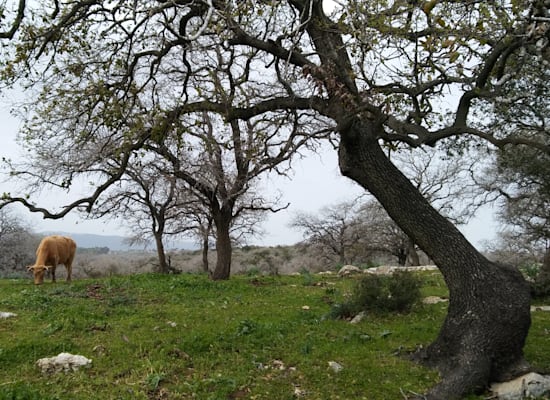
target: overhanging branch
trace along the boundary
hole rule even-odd
[[[29,211],[42,214],[45,219],[60,219],[64,217],[73,210],[78,209],[84,209],[87,213],[91,212],[93,205],[101,195],[112,185],[120,180],[126,171],[130,158],[136,150],[140,149],[150,137],[150,133],[148,132],[141,136],[139,140],[134,143],[126,149],[120,162],[118,168],[112,171],[109,178],[96,189],[91,196],[79,199],[68,205],[62,207],[62,211],[54,212],[42,207],[37,206],[29,202],[27,198],[19,197],[13,197],[9,194],[5,194],[0,201],[0,209],[10,204],[19,203],[26,207]]]
[[[17,14],[9,30],[4,32],[0,32],[0,39],[12,39],[19,28],[21,24],[23,18],[26,5],[26,0],[20,0],[19,2]]]

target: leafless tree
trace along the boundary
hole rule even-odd
[[[361,222],[358,218],[358,213],[360,205],[359,200],[341,202],[334,205],[324,207],[316,214],[309,212],[298,212],[293,218],[289,226],[294,229],[301,230],[308,244],[314,246],[320,253],[323,258],[330,263],[335,262],[341,265],[351,264],[357,261],[353,250],[365,239],[363,238],[364,230],[360,230]]]
[[[412,264],[415,265],[415,258],[419,255],[410,247],[414,245],[408,237],[389,216],[380,204],[375,199],[371,199],[362,205],[356,218],[358,219],[362,226],[361,230],[364,232],[362,246],[370,252],[382,253],[386,253],[395,257],[399,265],[405,265],[410,257],[413,257]],[[416,261],[417,266],[420,261]]]
[[[28,225],[21,216],[7,209],[0,209],[0,273],[5,274],[17,274],[24,270],[26,266],[33,263],[36,249],[40,240],[40,238],[32,232]]]
[[[163,273],[174,271],[170,264],[165,251],[165,238],[181,237],[191,230],[196,229],[191,218],[196,201],[191,192],[181,185],[161,160],[150,157],[141,157],[128,167],[116,186],[100,199],[97,205],[92,211],[91,216],[98,218],[115,217],[123,221],[128,231],[132,233],[129,239],[132,244],[149,242],[152,236],[156,248],[159,262],[159,271]]]
[[[368,259],[374,253],[385,253],[396,257],[399,265],[419,265],[420,259],[415,244],[398,226],[376,200],[365,201],[358,199],[351,201],[325,207],[317,216],[311,213],[298,213],[290,227],[302,229],[308,242],[317,245],[320,251],[325,252],[330,261],[332,255],[338,255],[340,264],[357,262]],[[479,206],[486,202],[483,189],[472,177],[475,162],[470,156],[450,159],[443,156],[443,151],[431,148],[414,151],[410,149],[391,150],[392,161],[397,164],[418,190],[437,210],[456,224],[466,223],[475,213]]]
[[[284,120],[262,119],[253,122],[224,124],[218,115],[204,112],[199,114],[188,116],[183,128],[187,134],[184,138],[177,135],[172,139],[167,137],[160,143],[149,144],[148,149],[160,155],[170,163],[174,176],[179,180],[186,182],[186,186],[207,210],[212,219],[215,234],[217,259],[215,267],[211,274],[212,279],[227,279],[230,275],[232,246],[238,235],[258,233],[259,229],[249,230],[259,222],[258,216],[262,213],[278,211],[283,208],[269,201],[254,191],[254,183],[263,174],[277,168],[284,162],[288,161],[308,139],[306,135],[298,131],[295,122]],[[286,138],[282,132],[289,129]]]
[[[391,157],[421,194],[429,201],[432,206],[456,225],[466,224],[475,214],[480,206],[491,201],[492,197],[487,195],[483,187],[479,185],[475,178],[475,173],[485,165],[474,150],[468,151],[464,150],[460,154],[450,158],[444,149],[424,148],[414,150],[410,149],[400,150],[392,153]],[[403,248],[401,260],[406,259],[413,265],[419,265],[419,258],[414,240],[408,238],[407,243]],[[398,227],[395,231],[396,244],[400,242],[404,234]]]

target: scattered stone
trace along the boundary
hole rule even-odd
[[[338,271],[338,275],[341,276],[347,276],[352,274],[361,273],[362,271],[361,269],[355,266],[351,265],[345,265]]]
[[[550,306],[531,306],[531,312],[538,311],[544,311],[549,312],[550,310]]]
[[[544,396],[550,395],[550,376],[545,376],[532,372],[508,382],[498,383],[493,383],[491,386],[491,390],[496,399],[501,400],[521,400],[531,398],[540,398]]]
[[[366,316],[367,315],[365,311],[361,311],[361,312],[354,316],[352,320],[349,322],[352,324],[357,324],[363,320]]]
[[[286,370],[286,367],[283,361],[282,360],[274,359],[271,364],[273,369],[284,371],[282,370]]]
[[[447,302],[450,300],[437,296],[429,296],[425,298],[421,301],[425,304],[435,304],[443,302]]]
[[[336,373],[338,373],[343,370],[343,366],[337,362],[333,361],[329,361],[328,364],[330,369]]]
[[[301,398],[306,396],[307,395],[307,391],[303,389],[301,389],[299,385],[293,385],[294,389],[293,392],[293,396],[296,398]]]
[[[371,274],[382,275],[390,275],[394,273],[399,267],[393,266],[378,266],[380,267],[369,268],[365,269],[365,273]]]
[[[167,325],[171,326],[172,327],[176,327],[177,325],[177,323],[172,321],[167,321]]]
[[[17,314],[9,312],[0,312],[0,319],[5,319],[18,316],[17,315]]]
[[[82,367],[89,367],[92,362],[93,361],[81,355],[75,355],[68,353],[61,353],[54,357],[49,358],[45,358],[39,359],[36,363],[43,373],[54,373],[63,371],[66,372],[75,371]]]
[[[309,309],[310,311],[310,306],[304,305],[303,307],[302,305],[302,310],[308,311]]]
[[[334,273],[331,271],[322,271],[317,273],[319,274],[317,275],[331,275]]]

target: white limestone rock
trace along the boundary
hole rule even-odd
[[[36,364],[41,370],[44,373],[69,372],[78,370],[81,367],[87,367],[91,366],[92,360],[85,357],[81,355],[75,355],[68,353],[61,353],[55,357],[47,358],[43,358],[38,360]]]
[[[422,300],[423,304],[435,304],[443,302],[447,302],[450,300],[437,296],[427,296]]]
[[[533,398],[540,398],[544,396],[550,395],[550,376],[545,376],[532,372],[508,382],[498,383],[493,383],[491,386],[491,390],[495,399],[502,400],[521,400]]]
[[[333,372],[338,373],[343,370],[344,367],[342,365],[335,361],[329,361],[328,364],[329,367]]]
[[[341,276],[347,276],[353,274],[361,273],[362,271],[361,269],[355,266],[351,265],[345,265],[339,270],[338,275]]]
[[[367,315],[365,311],[362,311],[357,314],[357,316],[356,314],[350,322],[352,324],[357,324],[361,322]]]

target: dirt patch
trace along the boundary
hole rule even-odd
[[[101,293],[103,286],[100,284],[93,284],[87,286],[86,294],[88,298],[92,298],[97,300],[101,300],[105,298],[103,296]]]

